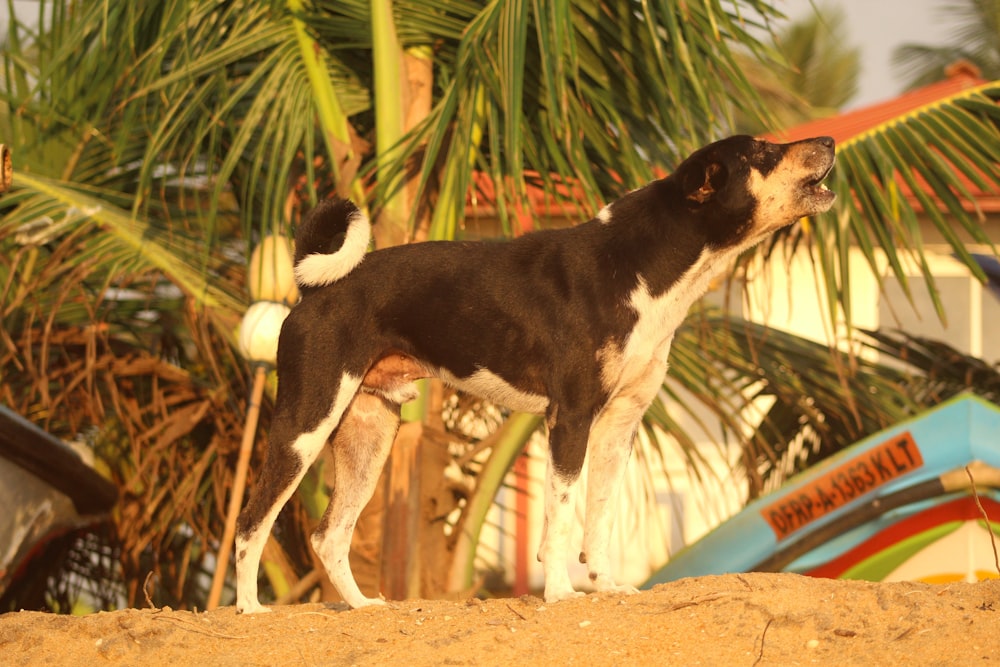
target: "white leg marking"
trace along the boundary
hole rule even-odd
[[[672,337],[668,337],[656,347],[642,348],[642,341],[629,338],[630,351],[635,355],[627,358],[617,350],[608,347],[598,353],[603,365],[603,376],[612,396],[599,415],[590,431],[588,451],[588,481],[583,549],[580,560],[587,564],[589,577],[597,591],[636,592],[634,587],[617,585],[610,573],[609,545],[619,493],[638,424],[662,384],[667,368],[667,358]]]
[[[336,398],[329,414],[313,431],[299,435],[291,446],[299,455],[302,462],[295,479],[289,481],[263,519],[248,536],[237,534],[236,543],[237,613],[257,613],[271,611],[259,603],[257,585],[257,580],[261,555],[276,518],[295,490],[311,464],[315,461],[333,430],[339,422],[345,410],[360,386],[361,378],[345,373],[342,377]]]
[[[546,473],[545,506],[545,522],[538,558],[542,561],[545,581],[544,600],[549,603],[583,595],[573,589],[569,576],[566,560],[570,535],[575,514],[575,492],[580,477],[568,482],[555,472],[550,452]]]
[[[370,499],[390,450],[399,424],[398,407],[375,395],[360,393],[355,398],[341,424],[333,444],[335,471],[335,486],[330,504],[318,530],[311,538],[312,545],[319,556],[331,581],[346,603],[353,608],[384,604],[382,599],[365,597],[358,587],[350,568],[349,553],[354,527],[361,512]]]
[[[258,528],[248,536],[237,534],[235,542],[237,587],[236,606],[237,612],[247,614],[270,612],[269,608],[261,605],[258,598],[257,584],[258,568],[262,553],[270,531]],[[276,518],[277,512],[267,515],[261,525],[271,526]]]
[[[597,591],[637,592],[633,586],[617,585],[610,573],[609,545],[617,503],[622,481],[631,450],[636,427],[642,412],[630,399],[620,399],[605,408],[591,432],[588,471],[585,526],[581,561],[587,564],[589,577]],[[624,408],[618,408],[615,403],[625,403]]]

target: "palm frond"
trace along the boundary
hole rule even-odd
[[[947,313],[936,292],[934,277],[925,258],[925,236],[920,217],[929,220],[931,228],[979,281],[986,278],[966,246],[972,242],[996,249],[983,224],[985,215],[978,205],[976,197],[1000,194],[1000,82],[991,82],[930,103],[838,144],[838,163],[827,184],[839,195],[833,210],[814,219],[808,233],[827,295],[830,322],[851,321],[852,295],[851,272],[847,265],[852,248],[859,250],[880,282],[883,274],[882,259],[910,296],[905,264],[917,265],[932,294],[938,316],[944,320]],[[801,243],[807,228],[798,225],[788,233],[794,243]]]
[[[42,177],[19,174],[16,179],[19,187],[28,188],[36,194],[34,201],[28,201],[6,216],[0,224],[0,237],[12,238],[21,245],[37,246],[52,243],[65,233],[85,234],[98,230],[104,231],[78,255],[68,258],[68,265],[95,264],[102,263],[112,268],[111,274],[139,273],[153,269],[161,271],[202,307],[214,312],[219,322],[233,323],[245,309],[244,301],[233,297],[240,291],[223,289],[219,276],[201,263],[192,264],[202,251],[195,238],[186,238],[176,232],[169,234],[149,221],[135,218],[130,212],[114,207],[96,195],[97,191],[85,192]],[[30,276],[21,276],[26,281]]]
[[[903,420],[956,395],[969,391],[995,402],[1000,400],[1000,368],[963,353],[942,342],[896,331],[859,331],[853,352],[839,352],[799,336],[736,318],[714,309],[697,311],[679,331],[671,353],[671,371],[663,392],[648,411],[643,426],[660,431],[645,441],[660,453],[643,455],[646,461],[670,460],[673,445],[688,459],[688,468],[699,475],[711,475],[711,466],[705,459],[705,442],[715,442],[722,460],[730,461],[745,474],[749,499],[781,485],[786,479],[868,435]]]
[[[671,350],[671,368],[665,391],[646,414],[646,422],[675,438],[692,467],[700,466],[698,443],[712,440],[720,447],[729,441],[741,452],[735,459],[748,477],[750,498],[778,485],[790,475],[869,434],[915,413],[919,404],[904,391],[905,374],[862,355],[839,352],[799,336],[739,319],[711,309],[695,313],[679,331]],[[723,454],[723,460],[734,460],[732,454]]]
[[[865,345],[878,352],[887,365],[892,364],[903,372],[904,391],[923,405],[932,405],[946,400],[960,393],[970,391],[994,403],[1000,403],[1000,366],[990,364],[981,359],[961,352],[944,342],[913,335],[900,331],[869,331],[864,332]]]
[[[586,199],[580,203],[585,210],[595,210],[603,201],[652,178],[654,165],[672,165],[692,149],[731,125],[731,97],[741,98],[748,109],[764,114],[759,98],[729,49],[738,42],[766,58],[775,55],[747,31],[747,25],[776,16],[764,3],[735,3],[731,11],[715,3],[642,3],[622,0],[601,5],[569,2],[485,4],[473,18],[457,44],[447,46],[448,54],[437,53],[443,91],[429,117],[409,138],[399,157],[396,174],[383,173],[375,195],[383,199],[402,184],[404,167],[416,156],[421,160],[420,201],[453,210],[440,216],[460,220],[464,213],[467,180],[458,179],[436,188],[439,165],[468,171],[473,165],[491,176],[498,193],[498,207],[504,219],[523,202],[526,173],[536,174],[549,194],[556,195],[557,184],[578,183]],[[400,33],[404,34],[405,19],[400,18]]]
[[[848,46],[850,40],[844,11],[836,7],[825,7],[806,19],[788,26],[778,37],[779,49],[792,65],[787,75],[790,89],[798,93],[808,101],[814,112],[837,110],[851,100],[856,92],[860,67],[860,50]]]
[[[907,88],[914,88],[941,80],[948,68],[960,61],[969,62],[979,69],[982,76],[988,79],[1000,79],[1000,4],[995,0],[955,0],[942,2],[935,8],[942,20],[942,24],[949,27],[946,43],[934,44],[907,43],[897,47],[892,56],[893,68],[906,83]]]

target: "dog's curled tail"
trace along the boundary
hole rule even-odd
[[[299,226],[295,236],[295,280],[301,290],[328,285],[344,277],[362,261],[367,251],[371,236],[371,225],[366,215],[351,201],[342,199],[333,199],[320,202],[304,219]]]

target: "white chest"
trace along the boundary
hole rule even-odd
[[[717,275],[727,269],[731,260],[741,249],[737,248],[720,253],[703,252],[684,275],[667,291],[659,295],[652,295],[645,280],[641,276],[639,283],[629,296],[629,306],[639,315],[634,327],[621,349],[604,349],[599,352],[605,386],[613,395],[623,392],[636,394],[636,398],[650,399],[662,382],[666,371],[668,354],[675,332],[685,318],[691,305],[707,291],[710,281]]]

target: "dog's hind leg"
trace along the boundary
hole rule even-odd
[[[277,516],[325,445],[361,383],[361,378],[344,373],[329,412],[311,431],[302,432],[294,414],[296,399],[280,396],[273,416],[267,456],[259,478],[251,488],[248,503],[240,514],[237,525],[236,546],[237,611],[243,613],[270,611],[259,603],[257,591],[257,578],[262,552]]]
[[[320,558],[332,583],[348,605],[354,608],[383,603],[380,598],[368,598],[361,593],[351,571],[348,556],[355,525],[361,512],[372,496],[390,450],[400,422],[400,408],[398,404],[378,395],[361,392],[354,399],[338,428],[333,441],[334,471],[334,486],[332,498],[325,514],[311,540],[313,546]]]
[[[549,603],[581,595],[574,590],[570,581],[566,562],[570,535],[575,515],[575,494],[586,452],[587,435],[591,421],[583,418],[572,418],[568,415],[559,414],[558,420],[551,418],[559,411],[550,408],[549,444],[550,448],[547,468],[544,504],[545,520],[538,558],[542,563],[545,577],[544,600]]]

